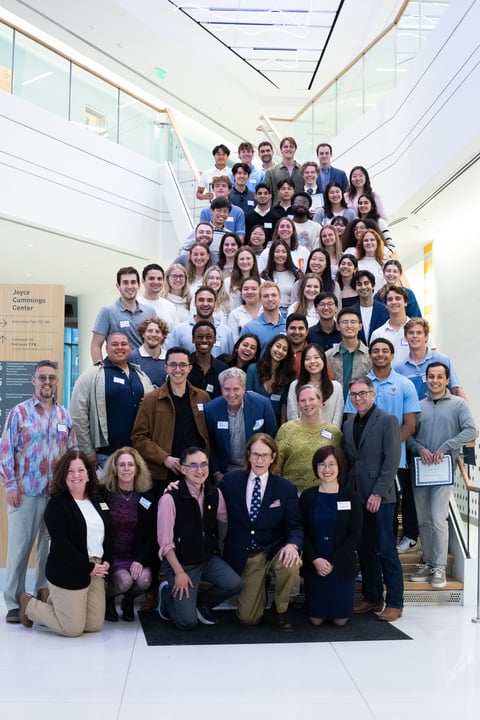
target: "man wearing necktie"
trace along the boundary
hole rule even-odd
[[[238,597],[238,616],[241,623],[247,625],[258,624],[262,619],[267,601],[266,582],[272,573],[275,577],[274,604],[272,608],[278,628],[283,632],[291,632],[293,628],[287,614],[291,591],[298,577],[301,564],[300,553],[303,542],[303,534],[297,494],[293,483],[274,473],[277,451],[276,442],[267,433],[257,433],[251,437],[246,446],[246,457],[248,469],[226,473],[218,486],[225,500],[228,516],[228,527],[224,547],[224,559],[242,578],[243,588]]]

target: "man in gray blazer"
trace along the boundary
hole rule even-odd
[[[402,616],[403,602],[403,575],[396,548],[396,541],[393,530],[393,516],[395,508],[395,478],[400,459],[401,441],[398,421],[396,417],[378,408],[375,404],[375,393],[371,379],[365,376],[352,379],[349,388],[349,396],[357,412],[355,416],[348,419],[343,427],[345,450],[350,463],[349,479],[357,492],[363,508],[363,529],[358,551],[362,576],[362,588],[363,600],[354,604],[354,612],[363,613],[372,610],[379,611],[379,619],[387,621],[396,620]],[[384,583],[386,587],[385,609],[383,591]]]

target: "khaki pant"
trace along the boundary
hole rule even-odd
[[[291,589],[298,579],[301,563],[287,569],[279,559],[279,553],[268,561],[266,554],[262,552],[248,558],[241,577],[243,584],[243,588],[238,597],[238,616],[241,623],[248,625],[259,624],[264,612],[267,598],[266,593],[265,580],[267,573],[272,572],[275,577],[275,606],[278,613],[285,613],[288,609]]]
[[[61,635],[69,637],[76,637],[85,632],[97,632],[103,627],[105,612],[105,580],[100,577],[91,577],[89,586],[83,589],[77,590],[64,589],[48,583],[50,594],[48,602],[43,602],[34,598],[29,601],[26,610],[26,615],[32,622],[46,626],[53,631]]]

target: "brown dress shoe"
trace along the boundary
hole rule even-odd
[[[139,608],[139,612],[152,613],[156,611],[159,603],[159,596],[158,591],[153,592],[148,590],[145,594],[143,599]]]
[[[397,620],[402,617],[403,611],[402,609],[390,607],[385,607],[385,609],[377,616],[379,620],[390,622]]]
[[[27,617],[26,613],[26,609],[29,602],[33,597],[31,594],[24,592],[20,594],[19,601],[19,618],[22,625],[27,628],[31,628],[33,626],[33,622]]]
[[[371,611],[379,612],[383,610],[384,604],[382,603],[374,603],[367,600],[364,600],[355,602],[353,606],[353,610],[354,614],[362,614]]]
[[[276,621],[278,629],[283,632],[292,632],[294,628],[289,619],[287,613],[277,613]]]
[[[50,593],[48,588],[42,588],[37,591],[36,596],[37,599],[45,603],[47,603],[49,598]]]

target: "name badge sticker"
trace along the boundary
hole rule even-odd
[[[250,206],[254,206],[255,204],[256,203],[252,200],[248,200],[247,203]]]
[[[279,394],[272,394],[270,397],[271,401],[277,402],[281,400],[281,395]]]
[[[202,403],[197,403],[197,407],[198,411],[203,412],[204,410],[204,404]]]
[[[263,225],[265,229],[272,229],[273,225],[271,222],[265,222],[264,225]]]
[[[229,429],[229,425],[228,421],[218,421],[217,424],[217,429],[222,430],[227,430]]]
[[[109,509],[109,508],[108,504],[104,502],[100,502],[99,507],[100,505],[101,510],[108,511]]]
[[[113,380],[114,383],[120,384],[124,385],[125,383],[125,379],[120,377],[114,377]]]
[[[328,430],[324,429],[322,429],[320,433],[320,436],[328,439],[331,440],[333,436],[332,432]]]
[[[152,504],[152,502],[147,499],[148,498],[143,497],[141,499],[140,497],[139,504],[143,507],[148,510]]]
[[[338,511],[345,510],[351,510],[351,502],[347,500],[348,501],[338,501],[337,504],[337,509]]]
[[[130,321],[128,320],[121,320],[120,323],[120,327],[123,328],[130,327]]]
[[[58,423],[57,426],[57,431],[60,432],[67,432],[67,427],[66,425],[62,423]]]
[[[214,388],[215,387],[211,384],[207,384],[206,389],[206,391],[210,393],[211,392],[213,392]]]
[[[253,427],[253,431],[256,431],[263,427],[264,423],[264,419],[262,418],[256,420],[254,425]]]

